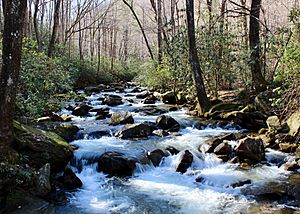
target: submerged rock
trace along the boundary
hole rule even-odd
[[[122,97],[121,97],[117,95],[109,95],[105,96],[105,97],[102,104],[110,106],[116,106],[121,105],[123,104]]]
[[[242,159],[248,159],[254,162],[259,162],[265,159],[265,151],[264,147],[263,142],[260,138],[255,138],[247,137],[245,138],[240,140],[238,145],[237,145],[235,149],[236,153],[237,156]]]
[[[161,129],[173,132],[178,132],[180,129],[180,124],[173,118],[169,116],[163,115],[159,116],[156,120],[156,123],[157,127],[161,128]]]
[[[155,150],[151,152],[150,151],[147,155],[148,159],[152,162],[155,167],[159,166],[160,163],[163,158],[164,156],[165,158],[165,154],[162,150],[158,149],[156,150]]]
[[[186,150],[185,151],[178,165],[177,166],[176,171],[181,173],[185,173],[187,170],[191,165],[193,161],[193,155],[190,151]]]
[[[141,138],[148,137],[152,133],[155,128],[152,125],[148,124],[142,123],[140,124],[126,125],[119,130],[115,135],[117,137],[124,139]]]
[[[14,124],[14,130],[15,138],[14,147],[20,154],[28,156],[29,161],[29,165],[39,168],[50,162],[51,170],[56,171],[62,171],[71,159],[73,155],[73,149],[66,141],[56,134],[52,132],[48,132],[33,128],[28,126],[22,125],[15,121]]]
[[[114,112],[111,117],[111,121],[110,125],[114,125],[127,124],[133,124],[134,122],[134,120],[131,113],[127,112]]]
[[[112,176],[131,176],[136,166],[136,160],[131,158],[125,157],[124,154],[117,152],[106,152],[102,155],[101,155],[98,161],[98,166],[97,170],[100,172],[103,172]]]

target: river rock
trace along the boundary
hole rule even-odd
[[[151,94],[147,91],[144,91],[136,95],[136,98],[140,99],[144,99],[150,95]]]
[[[167,92],[163,94],[161,94],[161,101],[166,104],[177,104],[177,98],[175,94],[173,93],[175,92],[170,91],[168,92]]]
[[[185,150],[184,154],[183,154],[181,159],[179,163],[176,168],[176,171],[181,173],[185,173],[187,170],[191,165],[193,161],[193,155],[190,151],[186,150]]]
[[[256,138],[246,137],[246,138],[239,140],[239,144],[237,145],[235,149],[236,153],[237,156],[242,159],[248,159],[256,163],[261,161],[264,160],[265,156],[265,151],[264,147],[263,142],[260,138]]]
[[[155,104],[156,100],[157,100],[155,96],[154,95],[150,95],[148,96],[144,99],[143,104]]]
[[[100,131],[96,131],[88,133],[87,136],[88,139],[99,139],[104,136],[111,136],[110,130],[98,130]]]
[[[157,127],[161,128],[161,129],[173,132],[178,132],[180,129],[180,124],[173,118],[169,116],[166,115],[162,115],[160,116],[156,119],[156,123]]]
[[[180,151],[177,149],[171,146],[169,146],[166,148],[166,152],[167,151],[172,155],[177,155]]]
[[[88,114],[90,109],[92,109],[92,107],[84,103],[76,107],[75,108],[72,113],[73,115],[78,116],[84,116]]]
[[[162,129],[157,129],[159,130],[154,130],[152,134],[160,137],[164,137],[169,135],[169,133]]]
[[[36,179],[36,194],[40,196],[45,196],[51,191],[50,176],[50,172],[51,168],[49,163],[48,163],[38,170],[38,171]]]
[[[248,179],[249,180],[240,181],[233,184],[231,186],[234,188],[240,187],[245,185],[253,183],[252,182],[252,181]]]
[[[55,172],[63,170],[73,156],[73,149],[66,141],[56,134],[52,132],[48,132],[30,127],[19,123],[14,120],[14,135],[15,133],[14,149],[18,151],[20,154],[28,156],[29,160],[29,165],[39,168],[50,162],[51,168]]]
[[[300,134],[300,110],[299,110],[295,112],[287,119],[287,124],[289,128],[289,134],[292,136],[297,136],[295,135]]]
[[[282,128],[281,122],[280,121],[278,117],[279,116],[272,116],[268,117],[268,118],[266,122],[268,126],[269,132],[276,132]]]
[[[248,112],[235,111],[226,113],[220,115],[221,117],[221,119],[232,122],[236,124],[245,129],[258,131],[262,128],[266,128],[267,126],[266,121],[267,117],[266,115],[262,113],[257,111],[255,112]]]
[[[90,95],[94,93],[100,93],[102,89],[101,87],[91,86],[87,87],[86,86],[84,90],[85,94]]]
[[[198,150],[203,153],[213,153],[216,147],[221,144],[225,140],[231,141],[232,140],[236,140],[236,135],[232,133],[222,136],[218,137],[214,137],[210,138],[204,142],[204,143],[200,145]]]
[[[155,150],[151,152],[150,151],[147,155],[148,159],[152,162],[155,167],[159,166],[160,163],[163,157],[165,157],[165,153],[162,150],[158,149],[156,150]]]
[[[121,112],[114,112],[111,117],[111,121],[110,125],[114,125],[127,124],[133,124],[134,122],[134,120],[131,113],[123,111]]]
[[[61,179],[62,183],[67,190],[71,190],[79,188],[81,188],[83,184],[82,182],[70,168],[66,168],[63,175]]]
[[[109,95],[105,96],[105,97],[102,104],[110,106],[116,106],[121,105],[123,104],[122,97],[121,97],[117,95]]]
[[[279,143],[279,150],[286,153],[293,153],[297,150],[298,146],[297,144],[293,143]]]
[[[123,139],[141,138],[148,137],[152,133],[155,128],[151,125],[143,123],[139,124],[132,124],[126,125],[119,130],[115,135],[115,136],[120,138]]]
[[[159,108],[156,106],[151,105],[149,106],[144,106],[140,108],[135,109],[135,111],[133,112],[140,113],[144,113],[146,115],[160,115],[168,112],[167,111],[167,110],[160,108]]]
[[[214,149],[214,153],[217,155],[230,155],[232,151],[232,149],[231,145],[228,144],[228,142],[224,142],[220,144]]]
[[[237,111],[241,109],[243,107],[239,104],[233,103],[220,103],[218,104],[213,106],[209,111],[210,115],[211,114],[215,112],[228,112]]]
[[[112,176],[121,176],[119,177],[126,176],[131,176],[136,166],[136,160],[131,158],[125,157],[124,154],[117,152],[106,152],[102,155],[101,155],[98,161],[98,166],[97,170],[103,172]]]

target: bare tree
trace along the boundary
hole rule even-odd
[[[0,122],[0,154],[0,158],[5,157],[2,155],[9,151],[9,147],[13,140],[13,121],[16,95],[19,77],[21,57],[22,43],[24,24],[25,17],[27,9],[27,0],[3,0],[2,3],[3,7],[4,19],[3,45],[2,56],[3,63],[0,76]]]
[[[194,1],[192,0],[186,0],[186,4],[187,22],[188,29],[189,51],[189,59],[193,76],[193,79],[196,90],[197,98],[200,108],[200,113],[203,114],[209,110],[210,108],[210,102],[207,96],[205,88],[203,79],[202,74],[203,73],[200,66],[199,59],[197,54],[197,50],[195,34],[194,12]]]
[[[146,44],[148,50],[151,58],[154,62],[154,59],[152,51],[150,46],[146,35],[143,27],[138,17],[133,8],[132,3],[131,5],[125,0],[123,0],[124,4],[128,7],[134,16],[138,24],[141,31]]]

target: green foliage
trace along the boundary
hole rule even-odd
[[[25,38],[23,47],[21,72],[17,97],[17,108],[21,115],[31,117],[40,116],[47,112],[55,111],[60,105],[60,100],[55,99],[54,95],[59,93],[66,92],[72,89],[72,86],[78,75],[78,68],[74,64],[64,57],[57,57],[51,58],[47,57],[46,53],[37,51],[36,43]]]

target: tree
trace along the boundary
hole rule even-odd
[[[137,15],[134,10],[132,5],[131,5],[125,0],[123,0],[123,2],[130,10],[134,16],[136,21],[137,21],[138,24],[143,36],[145,42],[151,58],[154,62],[154,57],[150,46],[146,35],[143,27],[142,26],[142,25]]]
[[[59,19],[60,14],[60,10],[61,0],[56,0],[55,3],[54,17],[54,21],[52,31],[52,33],[48,48],[48,56],[51,57],[52,57],[54,50],[56,39],[58,31]]]
[[[200,113],[203,114],[209,110],[210,108],[210,102],[207,96],[205,88],[203,79],[202,74],[203,73],[200,66],[199,59],[197,54],[197,50],[195,34],[194,13],[194,1],[192,0],[186,0],[186,4],[187,22],[188,30],[189,52],[189,59],[192,71],[193,76],[193,80],[196,90],[197,98],[200,108]]]
[[[2,58],[3,63],[0,76],[0,122],[0,153],[4,154],[9,151],[9,147],[13,140],[13,121],[15,105],[16,93],[18,84],[20,68],[21,57],[22,43],[24,24],[27,8],[27,0],[2,0],[4,19],[3,43]]]
[[[259,32],[260,24],[259,20],[260,18],[261,0],[252,0],[250,15],[250,28],[249,32],[250,52],[251,50],[250,58],[250,62],[252,78],[252,82],[253,88],[257,91],[263,91],[266,87],[267,83],[261,72],[260,45],[260,37]]]

